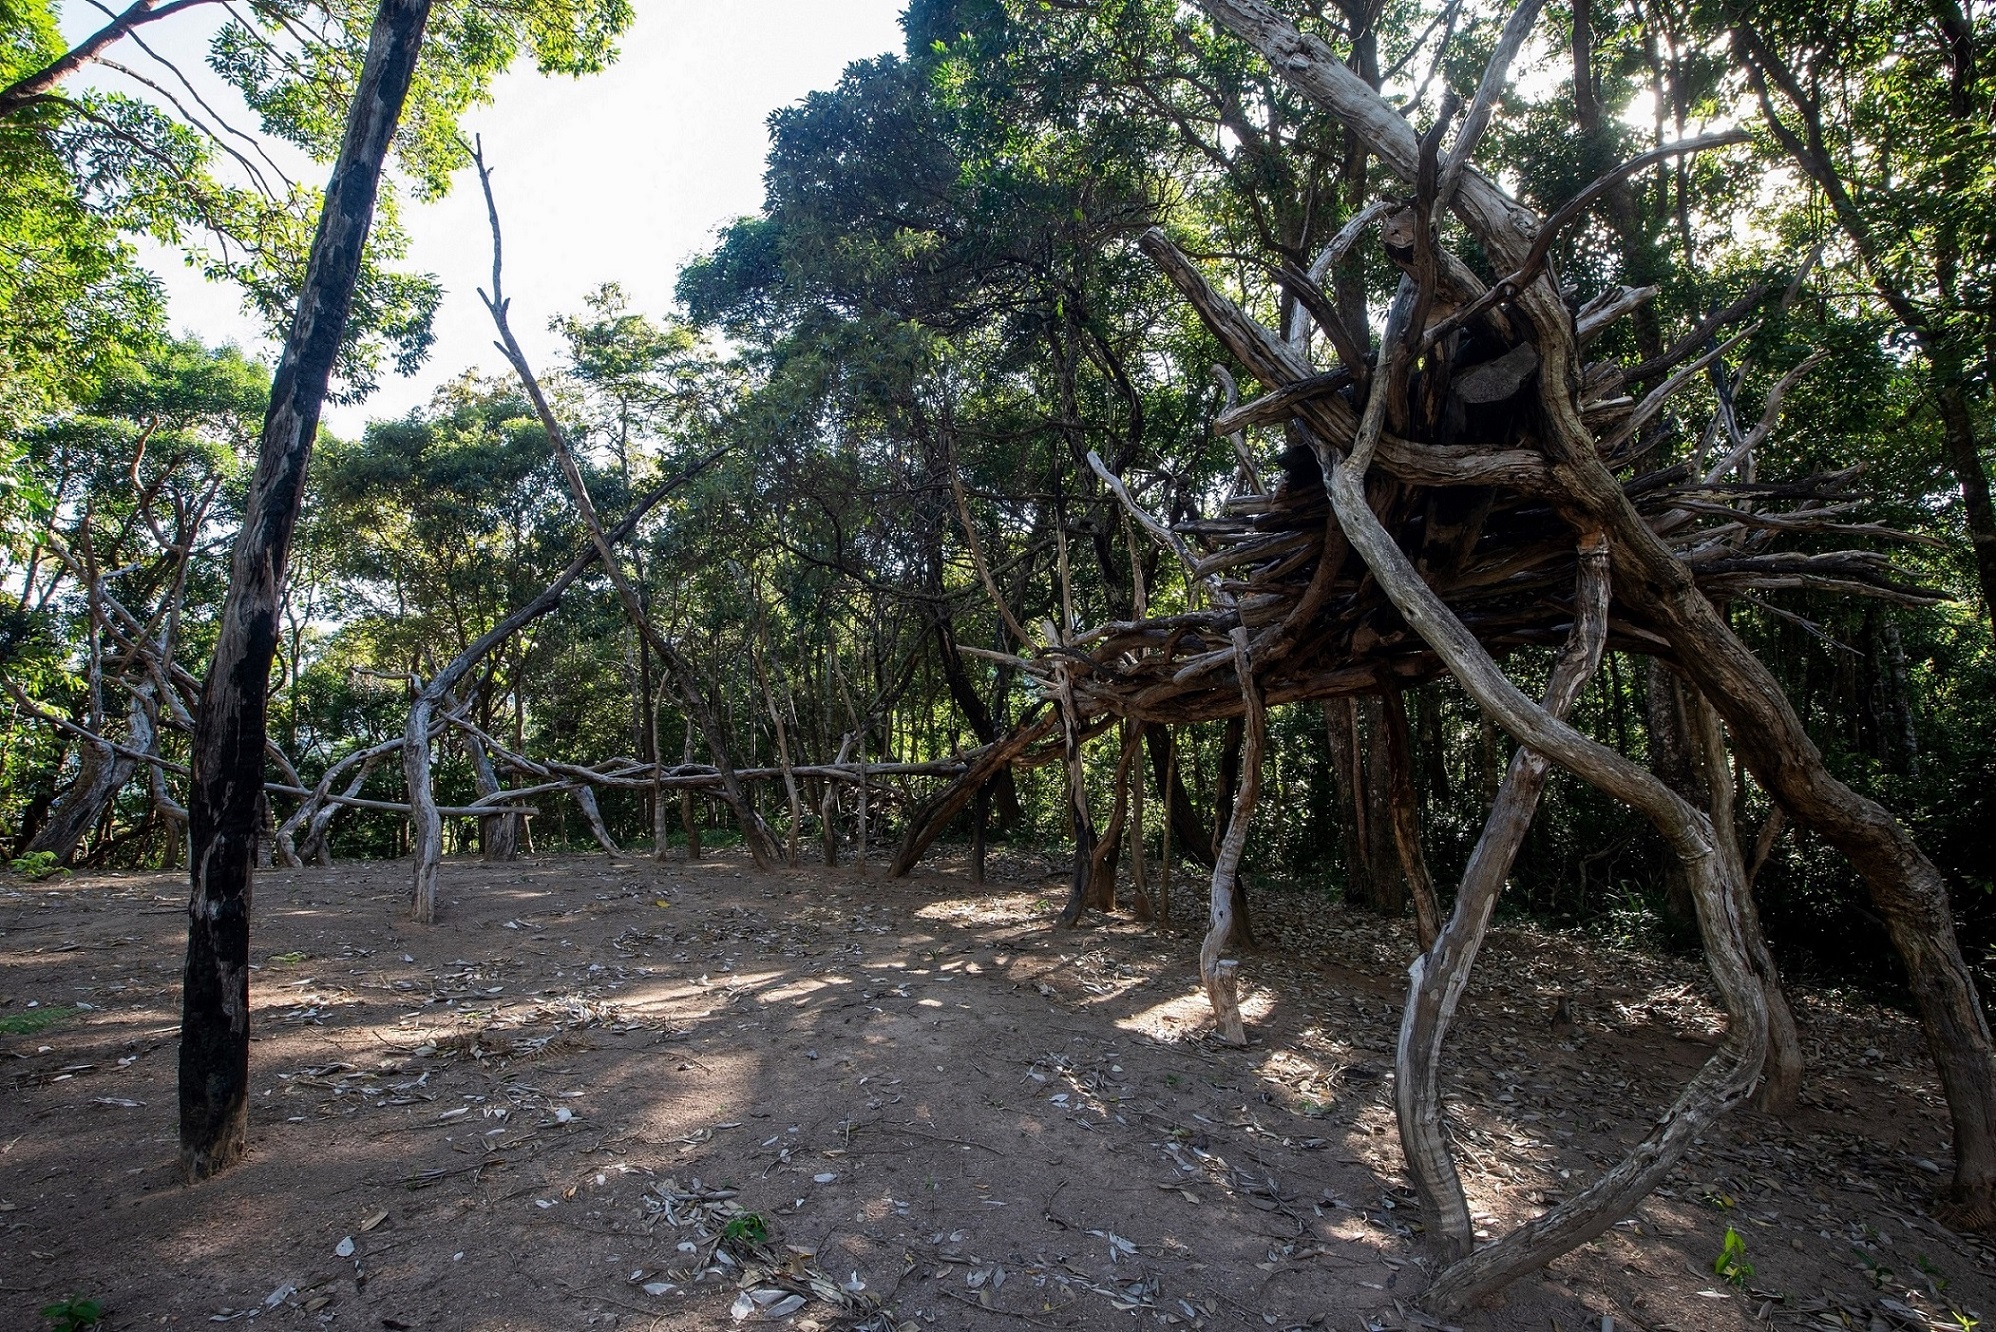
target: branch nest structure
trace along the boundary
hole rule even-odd
[[[1216,512],[1170,525],[1193,581],[1216,593],[1209,608],[1096,625],[1022,660],[1023,670],[1046,682],[1063,669],[1080,710],[1174,724],[1238,717],[1244,706],[1231,630],[1245,627],[1256,682],[1267,705],[1382,692],[1444,675],[1444,662],[1405,621],[1332,515],[1316,450],[1301,437],[1347,423],[1330,445],[1349,449],[1362,401],[1350,374],[1276,378],[1262,395],[1218,418],[1216,431],[1237,420],[1282,426],[1287,438],[1271,489],[1242,488]],[[1485,326],[1450,366],[1442,414],[1427,423],[1411,412],[1403,434],[1386,434],[1365,485],[1368,504],[1437,596],[1493,656],[1562,644],[1574,624],[1577,560],[1572,523],[1561,513],[1535,433],[1536,348],[1520,329]],[[1851,594],[1911,605],[1947,600],[1869,546],[1821,549],[1839,539],[1921,540],[1848,515],[1860,499],[1855,468],[1778,481],[1751,479],[1711,474],[1724,460],[1643,467],[1656,440],[1630,425],[1640,405],[1624,389],[1628,368],[1606,361],[1588,365],[1581,414],[1636,512],[1715,603],[1802,591]],[[1616,595],[1609,604],[1607,648],[1672,660],[1672,645],[1641,608]],[[1487,396],[1494,381],[1510,388],[1502,399],[1464,403],[1460,386]],[[1661,402],[1651,410],[1650,432],[1668,429]],[[1665,398],[1691,380],[1681,375],[1656,389]],[[1312,396],[1313,381],[1343,381]]]

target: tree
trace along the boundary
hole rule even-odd
[[[382,0],[294,320],[275,376],[214,651],[203,685],[191,766],[189,825],[193,887],[183,997],[179,1083],[181,1167],[188,1179],[203,1179],[233,1164],[244,1150],[247,1124],[249,1017],[249,909],[263,780],[268,680],[278,640],[278,615],[286,564],[320,412],[344,337],[386,154],[422,50],[430,0]]]
[[[1865,281],[1924,361],[1926,399],[1919,414],[1937,425],[1947,465],[1955,477],[1985,616],[1996,612],[1996,513],[1988,473],[1990,397],[1996,372],[1996,191],[1986,167],[1996,151],[1996,74],[1986,49],[1996,37],[1990,16],[1949,0],[1881,0],[1832,13],[1813,6],[1761,3],[1692,12],[1708,31],[1729,32],[1735,58],[1771,140],[1819,194],[1837,234],[1816,236]]]

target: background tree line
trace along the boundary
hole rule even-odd
[[[1278,471],[1280,445],[1212,438],[1226,357],[1131,242],[1154,223],[1226,272],[1235,299],[1281,327],[1292,301],[1266,260],[1307,271],[1370,194],[1365,154],[1243,45],[1172,4],[913,3],[905,46],[773,117],[766,203],[682,273],[676,311],[636,312],[613,286],[556,320],[566,353],[548,379],[598,510],[616,516],[660,479],[719,448],[723,457],[659,507],[626,546],[645,600],[686,649],[742,768],[856,755],[921,763],[994,740],[1036,701],[1016,674],[971,650],[1018,649],[973,565],[966,520],[1007,606],[1026,626],[1071,614],[1083,626],[1184,606],[1195,592],[1130,526],[1084,462],[1091,449],[1173,519],[1211,511],[1245,465]],[[1750,307],[1759,326],[1646,441],[1659,460],[1690,454],[1721,413],[1758,420],[1777,381],[1818,348],[1829,354],[1793,387],[1759,465],[1763,479],[1860,466],[1861,515],[1936,540],[1899,560],[1957,602],[1918,610],[1823,594],[1733,603],[1727,613],[1776,672],[1839,776],[1901,814],[1950,878],[1970,961],[1984,963],[1996,926],[1987,843],[1996,718],[1989,618],[1996,540],[1988,493],[1992,222],[1989,16],[1949,4],[1553,4],[1527,76],[1508,94],[1489,142],[1523,200],[1548,213],[1620,160],[1709,126],[1746,125],[1752,143],[1648,169],[1609,194],[1559,258],[1578,299],[1621,281],[1661,289],[1617,353],[1650,359],[1717,310]],[[61,53],[46,6],[7,11],[0,116],[5,362],[0,368],[0,524],[6,538],[0,839],[75,864],[177,864],[186,829],[172,768],[187,761],[189,681],[207,663],[268,373],[231,350],[174,342],[128,240],[140,232],[198,244],[273,312],[296,285],[309,203],[226,159],[229,136],[167,106],[31,90]],[[543,428],[513,382],[464,376],[411,416],[321,444],[291,565],[271,714],[274,780],[309,790],[345,759],[397,738],[418,681],[554,579],[579,542]],[[599,578],[484,661],[465,688],[466,717],[515,752],[571,764],[708,757],[699,726]],[[1409,900],[1389,824],[1383,705],[1371,700],[1273,711],[1263,821],[1248,867],[1391,914]],[[1641,820],[1576,784],[1555,781],[1516,868],[1508,909],[1650,941],[1685,940],[1691,920]],[[465,81],[422,85],[399,156],[405,189],[440,191],[461,160],[452,117],[521,49],[551,68],[592,68],[629,15],[611,5],[446,11]],[[1786,964],[1886,985],[1894,974],[1850,869],[1819,840],[1783,829],[1759,790],[1742,778],[1742,828],[1766,848],[1755,891]],[[1360,75],[1426,120],[1444,96],[1473,90],[1505,13],[1484,5],[1321,5],[1313,20]],[[1446,886],[1465,862],[1509,745],[1446,681],[1410,693],[1407,716],[1429,866]],[[351,66],[353,14],[313,7],[317,46],[272,10],[289,46],[248,21],[214,52],[273,131],[324,156],[339,132],[317,74]],[[1208,859],[1238,768],[1239,730],[1214,723],[1146,736],[1148,855]],[[1667,772],[1689,764],[1670,673],[1615,653],[1573,716],[1587,733]],[[435,288],[397,271],[393,225],[378,235],[345,365],[354,394],[390,359],[420,355]],[[1063,842],[1068,808],[1057,768],[1027,768],[968,816],[1024,848]],[[1375,324],[1386,259],[1361,246],[1319,276],[1350,328]],[[407,846],[402,819],[348,809],[299,854],[391,855]],[[857,792],[804,785],[803,837],[859,838]],[[651,792],[606,792],[603,827],[623,844],[654,838]],[[583,809],[551,799],[529,829],[536,849],[595,844]],[[482,790],[475,752],[441,747],[438,799],[463,806]],[[878,849],[922,786],[913,779],[872,791],[867,836]],[[394,761],[338,770],[357,799],[403,799]],[[672,796],[674,836],[730,837],[704,799]],[[1088,779],[1106,808],[1117,754],[1093,747]],[[755,788],[773,827],[791,819],[781,784]],[[453,846],[478,847],[478,820],[452,820]]]

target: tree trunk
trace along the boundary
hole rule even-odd
[[[78,774],[67,792],[58,799],[47,821],[29,842],[26,851],[52,853],[59,864],[70,864],[82,840],[96,827],[106,809],[135,773],[137,761],[104,745],[81,741]]]
[[[967,769],[936,796],[907,815],[902,842],[888,870],[889,877],[898,878],[907,875],[938,836],[969,806],[979,791],[1001,771],[1008,771],[1013,762],[1033,743],[1050,735],[1059,723],[1058,715],[1043,715],[1031,708],[1009,734],[978,752]],[[827,840],[828,857],[833,844]]]
[[[1322,704],[1330,756],[1341,798],[1340,838],[1347,868],[1347,902],[1394,920],[1405,914],[1407,903],[1406,883],[1394,832],[1394,815],[1391,806],[1392,772],[1384,736],[1385,720],[1382,705],[1378,698],[1354,696],[1327,700]]]
[[[515,813],[483,816],[479,821],[481,857],[488,863],[510,863],[518,858],[518,833],[520,816]],[[479,798],[486,799],[497,795],[502,788],[483,739],[475,733],[467,733],[464,738],[465,747],[472,764]]]
[[[1748,768],[1790,816],[1812,828],[1846,855],[1864,878],[1906,968],[1954,1121],[1956,1169],[1945,1214],[1951,1225],[1978,1227],[1996,1221],[1996,1050],[1971,976],[1961,956],[1942,875],[1890,813],[1833,778],[1772,674],[1734,634],[1668,546],[1646,525],[1601,457],[1570,388],[1581,380],[1571,313],[1543,274],[1517,293],[1517,309],[1531,321],[1540,343],[1539,401],[1546,425],[1541,440],[1561,509],[1572,519],[1602,524],[1609,536],[1617,584],[1630,608],[1666,638],[1681,666],[1720,711]],[[1407,182],[1416,179],[1420,152],[1416,132],[1316,39],[1303,36],[1260,0],[1199,0],[1202,7],[1255,44],[1304,93],[1363,137],[1385,167]],[[1541,220],[1473,170],[1465,174],[1453,205],[1502,268],[1521,264]],[[1307,378],[1305,366],[1275,379]]]
[[[1132,833],[1131,844],[1131,880],[1133,913],[1140,922],[1151,922],[1156,914],[1151,898],[1146,859],[1146,828],[1144,783],[1140,769],[1128,774],[1128,793],[1131,806]],[[1128,731],[1125,742],[1127,747],[1133,740],[1141,744],[1143,728],[1141,723],[1125,722]]]
[[[262,793],[268,683],[277,643],[278,611],[288,554],[325,393],[343,340],[385,158],[421,48],[430,0],[381,0],[309,260],[299,304],[274,381],[214,652],[204,684],[194,742],[189,801],[192,887],[179,1068],[181,1169],[189,1179],[205,1178],[238,1160],[245,1144],[249,1029],[248,968],[250,909],[259,799]]]
[[[1215,826],[1211,863],[1217,868],[1219,854],[1229,829],[1238,793],[1242,789],[1246,723],[1243,718],[1232,718],[1223,727],[1217,790],[1215,797]],[[1256,948],[1249,907],[1247,879],[1236,864],[1228,876],[1231,896],[1229,912],[1229,934],[1224,945],[1230,952]]]
[[[1226,834],[1217,849],[1209,898],[1209,925],[1200,952],[1201,973],[1222,1039],[1233,1045],[1245,1045],[1247,1041],[1238,995],[1238,961],[1222,957],[1236,933],[1234,917],[1236,892],[1235,880],[1259,794],[1265,721],[1260,691],[1255,682],[1246,629],[1238,626],[1231,630],[1237,673],[1244,703],[1240,780],[1229,814]]]
[[[1996,617],[1996,503],[1992,503],[1990,482],[1981,460],[1981,449],[1959,367],[1936,363],[1934,367],[1934,396],[1942,419],[1944,444],[1948,464],[1962,490],[1965,522],[1972,548],[1985,617]]]
[[[1525,838],[1552,765],[1545,756],[1521,747],[1514,753],[1463,876],[1451,916],[1435,942],[1414,962],[1396,1050],[1395,1102],[1403,1150],[1426,1217],[1429,1240],[1445,1263],[1460,1261],[1474,1248],[1474,1228],[1467,1199],[1447,1144],[1440,1078],[1441,1058],[1446,1038],[1517,852]],[[1605,545],[1593,534],[1581,542],[1574,625],[1548,679],[1542,705],[1549,717],[1564,718],[1596,669],[1606,634],[1609,580]]]
[[[971,883],[981,885],[986,881],[988,828],[991,812],[990,788],[988,784],[979,788],[973,800],[972,811],[972,836],[969,867],[969,875]]]
[[[1139,753],[1139,733],[1131,723],[1123,724],[1123,743],[1113,781],[1112,811],[1107,829],[1098,841],[1091,856],[1090,882],[1086,906],[1112,914],[1116,908],[1116,882],[1127,817],[1132,768]]]
[[[1607,1229],[1658,1183],[1702,1132],[1750,1091],[1764,1054],[1767,1015],[1740,936],[1725,860],[1715,853],[1710,819],[1636,765],[1549,715],[1519,691],[1424,578],[1369,506],[1364,475],[1381,441],[1389,400],[1406,392],[1405,337],[1415,284],[1409,278],[1394,303],[1381,344],[1395,353],[1376,377],[1355,434],[1315,402],[1300,404],[1303,417],[1328,431],[1314,438],[1334,513],[1356,553],[1408,626],[1431,648],[1469,694],[1522,744],[1539,751],[1647,817],[1693,871],[1708,962],[1728,1016],[1727,1037],[1638,1146],[1581,1193],[1444,1270],[1421,1297],[1430,1310],[1451,1314]],[[1361,83],[1319,39],[1305,38],[1259,0],[1201,0],[1201,6],[1255,43],[1304,92],[1361,122],[1389,167],[1412,170],[1408,154],[1419,155],[1410,126]],[[1286,387],[1311,373],[1282,343],[1219,293],[1158,228],[1143,235],[1139,245],[1198,309],[1208,326],[1272,388]],[[1572,396],[1572,315],[1554,293],[1533,286],[1519,294],[1555,372],[1540,376],[1540,401],[1558,429],[1582,428]],[[1510,264],[1522,263],[1514,240],[1531,219],[1473,171],[1463,177],[1462,209],[1490,249]],[[1569,488],[1584,495],[1589,473],[1568,476],[1563,453],[1552,470]],[[1587,458],[1600,477],[1613,484],[1590,447]],[[1332,440],[1350,440],[1348,455],[1334,455]],[[1662,548],[1647,528],[1632,538]],[[1689,577],[1665,552],[1666,563],[1689,584]],[[1566,515],[1571,522],[1585,510],[1576,504]],[[1610,534],[1611,562],[1619,531]]]
[[[701,837],[697,803],[690,788],[683,788],[679,799],[679,815],[686,841],[686,857],[688,861],[698,861],[702,855]],[[683,749],[682,763],[691,764],[693,757],[693,745],[694,725],[690,717],[686,721]]]
[[[588,785],[577,785],[573,792],[578,805],[593,836],[602,850],[613,858],[621,855],[620,849],[608,831],[602,817],[594,791]]]
[[[1781,984],[1778,968],[1761,928],[1752,885],[1734,817],[1735,785],[1718,715],[1704,696],[1694,693],[1682,702],[1698,757],[1698,782],[1708,803],[1720,854],[1730,858],[1732,876],[1740,886],[1736,905],[1749,957],[1761,986],[1768,1013],[1768,1042],[1755,1104],[1762,1112],[1780,1115],[1795,1109],[1805,1066],[1793,1012]]]
[[[1709,806],[1710,796],[1693,761],[1692,741],[1680,679],[1663,660],[1648,659],[1645,704],[1650,766],[1659,778],[1692,803]],[[1664,918],[1672,939],[1682,942],[1696,934],[1695,910],[1688,879],[1681,866],[1673,860],[1664,869]]]
[[[1087,904],[1093,877],[1093,863],[1097,837],[1086,788],[1080,725],[1070,681],[1064,671],[1056,674],[1056,700],[1063,737],[1064,769],[1073,842],[1073,862],[1069,899],[1060,917],[1060,924],[1070,926],[1077,924]]]
[[[1209,870],[1212,866],[1212,848],[1216,841],[1201,819],[1186,788],[1177,758],[1178,748],[1176,738],[1167,724],[1147,721],[1143,726],[1147,752],[1151,762],[1155,788],[1164,803],[1172,840],[1181,852]]]
[[[1432,946],[1440,930],[1440,910],[1421,845],[1419,804],[1413,778],[1412,746],[1403,700],[1397,687],[1389,687],[1382,696],[1382,717],[1388,769],[1388,793],[1391,830],[1402,875],[1414,905],[1420,947],[1424,952]]]

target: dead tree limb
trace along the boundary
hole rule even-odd
[[[675,642],[659,631],[609,544],[566,432],[543,394],[540,384],[511,330],[508,318],[510,301],[503,295],[501,231],[489,173],[481,154],[473,153],[485,197],[493,240],[493,277],[491,293],[480,292],[500,336],[497,344],[507,358],[545,431],[577,509],[629,619],[672,673],[690,717],[699,725],[721,779],[720,795],[737,819],[745,844],[759,869],[769,871],[779,862],[773,837],[735,777],[728,742],[698,674]]]
[[[1527,833],[1552,763],[1544,754],[1521,746],[1514,754],[1460,884],[1451,917],[1435,941],[1413,962],[1396,1052],[1395,1098],[1402,1144],[1423,1209],[1430,1240],[1446,1263],[1466,1258],[1474,1244],[1474,1230],[1465,1194],[1447,1146],[1439,1075],[1443,1047],[1513,861]],[[1573,625],[1545,688],[1542,705],[1549,716],[1564,717],[1597,667],[1606,636],[1609,583],[1607,550],[1597,532],[1582,537]]]

